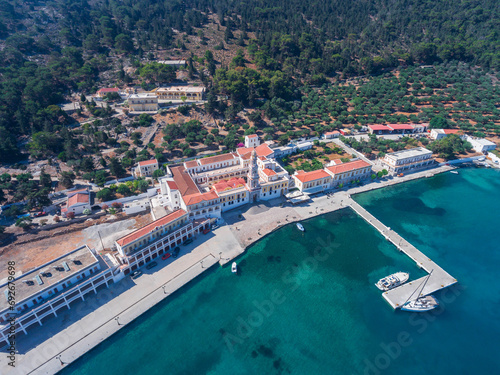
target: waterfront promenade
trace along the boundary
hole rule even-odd
[[[214,232],[204,235],[199,235],[191,245],[183,246],[178,259],[157,260],[158,266],[150,270],[143,269],[144,274],[134,280],[127,277],[97,294],[79,302],[57,318],[47,321],[43,326],[34,328],[28,336],[23,336],[17,343],[16,368],[9,367],[5,352],[0,357],[0,375],[10,374],[53,374],[78,358],[183,286],[217,263],[224,263],[236,257],[244,251],[233,236],[227,225],[223,225]],[[61,331],[58,326],[66,319],[71,319],[71,324]],[[90,313],[88,304],[95,308]],[[104,298],[106,294],[111,294],[111,298]],[[43,342],[39,342],[43,336]]]
[[[239,256],[249,246],[267,234],[289,223],[304,220],[315,216],[345,208],[352,202],[349,195],[380,188],[448,171],[454,167],[443,166],[404,176],[369,182],[365,185],[341,191],[333,191],[331,196],[322,194],[303,204],[293,207],[287,204],[280,208],[279,202],[261,202],[255,205],[249,205],[224,213],[223,217],[227,223],[207,235],[199,235],[191,245],[182,248],[181,256],[177,260],[158,261],[158,266],[150,270],[143,269],[144,274],[134,281],[129,276],[93,297],[87,298],[82,304],[93,298],[98,305],[89,305],[84,312],[76,306],[59,317],[36,328],[18,342],[15,368],[9,367],[5,352],[0,358],[0,374],[53,374],[78,358],[120,329],[218,262],[222,265]],[[102,294],[114,295],[103,302]],[[61,331],[62,320],[70,320],[64,325]]]

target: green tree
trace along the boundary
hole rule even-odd
[[[42,168],[39,181],[41,187],[46,188],[50,190],[52,189],[52,180],[50,174],[46,173],[44,169],[45,168]]]
[[[125,174],[125,170],[120,162],[117,158],[111,158],[109,164],[110,173],[116,177],[119,178],[123,177]]]
[[[102,201],[102,202],[107,201],[111,201],[109,200],[115,199],[115,194],[112,190],[108,188],[104,188],[97,192],[96,197]]]
[[[75,179],[76,177],[74,173],[72,172],[63,171],[62,173],[61,171],[61,176],[59,180],[59,181],[63,187],[68,188],[72,187]]]

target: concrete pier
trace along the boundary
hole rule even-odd
[[[387,240],[391,242],[397,247],[399,251],[403,252],[413,260],[414,260],[417,266],[432,274],[425,286],[422,295],[428,295],[454,284],[458,281],[424,254],[391,229],[383,224],[355,201],[350,198],[347,203],[357,213],[382,234]],[[410,282],[382,294],[386,301],[395,309],[400,308],[422,283],[427,276],[421,278]],[[412,297],[417,297],[415,293]]]

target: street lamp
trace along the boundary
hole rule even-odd
[[[114,319],[120,327],[121,323],[119,321],[119,317],[115,317]]]
[[[61,366],[65,365],[64,364],[64,363],[61,358],[61,355],[59,355],[55,357],[60,361]]]
[[[162,286],[162,288],[164,292],[164,294],[167,294],[166,289],[165,291],[166,286],[164,286],[166,285]]]

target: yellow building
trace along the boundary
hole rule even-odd
[[[159,100],[183,100],[184,97],[186,101],[198,101],[203,99],[205,88],[201,86],[174,86],[168,87],[158,88],[155,92]]]
[[[129,107],[132,112],[153,112],[158,111],[158,99],[156,95],[152,93],[141,93],[139,94],[134,94],[129,97],[128,101]]]

